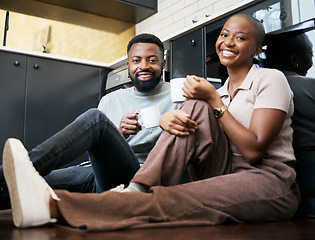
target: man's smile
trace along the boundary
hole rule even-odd
[[[149,72],[140,72],[136,74],[137,79],[142,81],[146,81],[151,79],[153,75],[153,73]]]

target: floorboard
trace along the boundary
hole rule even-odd
[[[229,240],[286,240],[315,239],[315,218],[300,218],[288,221],[269,223],[237,224],[230,224],[214,226],[183,227],[169,228],[138,229],[107,232],[84,232],[67,228],[55,226],[47,226],[38,228],[22,229],[18,229],[13,226],[11,210],[0,211],[0,240],[31,240],[35,239],[44,240],[78,240],[82,239],[87,240],[130,240],[134,239],[141,240],[190,240],[194,239]]]

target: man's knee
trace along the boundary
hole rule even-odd
[[[88,110],[84,113],[87,117],[88,117],[92,119],[102,119],[106,118],[107,120],[107,117],[103,112],[96,108],[92,108]]]

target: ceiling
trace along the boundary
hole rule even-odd
[[[137,23],[157,12],[157,0],[101,0],[35,0],[35,1],[49,4],[66,8],[83,12],[114,19],[126,22],[133,23]]]

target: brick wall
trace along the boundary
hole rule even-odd
[[[203,20],[208,17],[216,13],[218,13],[234,5],[239,4],[243,0],[158,0],[158,12],[152,16],[137,24],[136,25],[136,34],[144,32],[148,32],[156,35],[162,39],[174,33],[175,32],[193,25],[197,22]]]

